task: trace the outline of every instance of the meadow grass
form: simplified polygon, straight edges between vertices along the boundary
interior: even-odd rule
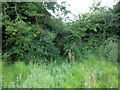
[[[11,64],[9,65],[8,63],[2,62],[2,85],[3,87],[12,88],[16,88],[20,86],[23,81],[27,78],[26,75],[27,75],[29,71],[29,67],[25,65],[25,63],[20,61],[18,62],[13,63],[15,64]]]
[[[16,62],[15,64],[11,65],[7,65],[3,64],[3,87],[12,87],[31,88],[118,88],[118,73],[117,62],[113,62],[107,61],[103,58],[100,59],[92,55],[89,55],[89,57],[81,61],[76,61],[68,62],[65,60],[59,61],[61,60],[56,60],[47,64],[41,61],[40,60],[39,64],[32,64],[32,63],[26,66],[23,62]]]
[[[1,55],[0,58],[0,90],[2,87],[2,64]]]

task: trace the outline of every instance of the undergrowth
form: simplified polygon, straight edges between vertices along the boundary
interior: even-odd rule
[[[62,62],[59,61],[61,60],[56,60],[47,64],[41,61],[41,62],[34,64],[30,63],[30,64],[26,66],[23,62],[17,62],[11,65],[10,65],[3,63],[3,85],[2,83],[3,88],[7,87],[12,88],[12,87],[29,88],[63,88],[61,87],[68,88],[78,88],[76,87],[83,88],[118,88],[118,74],[117,63],[115,62],[108,61],[103,58],[100,58],[100,59],[95,56],[91,55],[84,60],[82,61],[77,61],[67,62],[66,60],[62,60]]]
[[[13,63],[15,64],[11,64],[9,65],[8,63],[2,62],[2,85],[3,87],[12,88],[16,88],[20,86],[23,81],[27,78],[26,76],[29,72],[30,68],[29,70],[29,66],[26,66],[24,62],[19,62],[21,61],[17,62]]]

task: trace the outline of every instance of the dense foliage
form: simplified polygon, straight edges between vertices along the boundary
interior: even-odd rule
[[[120,25],[120,2],[116,3],[113,8],[101,7],[100,2],[94,3],[89,12],[76,16],[76,20],[72,21],[69,21],[68,14],[73,14],[68,10],[66,8],[67,3],[63,2],[60,6],[57,2],[38,2],[40,3],[32,2],[2,2],[2,60],[0,66],[0,70],[2,70],[2,82],[2,88],[18,88],[16,87],[24,88],[36,88],[36,87],[40,88],[44,88],[44,87],[48,88],[68,87],[75,88],[79,87],[86,88],[118,88],[118,78],[117,59],[119,62],[120,52],[119,54],[120,46],[120,29],[119,31]]]
[[[53,41],[55,37],[56,33],[59,28],[56,23],[55,27],[54,24],[58,21],[46,10],[48,9],[52,9],[54,12],[54,10],[56,3],[54,3],[54,2],[50,4],[48,3],[25,3],[21,2],[23,3],[2,3],[3,21],[3,29],[2,27],[3,41],[2,45],[3,47],[3,55],[5,55],[5,58],[14,61],[18,60],[22,60],[26,56],[28,55],[28,57],[32,55],[34,55],[31,57],[43,57],[49,59],[55,57],[59,54],[59,50],[54,46],[54,42]],[[57,24],[61,24],[62,26],[62,22],[61,22]],[[61,10],[65,11],[62,9],[61,9]]]
[[[98,6],[100,5],[99,3],[95,4],[94,5],[91,9],[91,11],[82,15],[79,15],[77,20],[72,22],[65,23],[62,21],[62,17],[58,18],[56,18],[49,13],[49,10],[52,10],[54,13],[56,9],[59,10],[65,15],[70,12],[66,10],[65,6],[59,5],[57,3],[53,2],[47,3],[43,2],[39,3],[27,3],[23,2],[19,3],[5,2],[7,3],[2,3],[2,9],[3,17],[2,22],[3,22],[2,26],[3,42],[2,40],[3,52],[3,57],[7,60],[14,61],[12,62],[19,60],[30,60],[34,58],[45,58],[48,60],[52,60],[59,57],[66,57],[69,52],[74,52],[76,58],[86,54],[83,49],[90,49],[90,47],[92,51],[96,50],[106,40],[110,37],[115,36],[115,41],[118,35],[119,37],[119,20],[119,5],[120,1],[115,5],[113,9],[107,9],[106,7],[102,7]],[[80,53],[84,52],[84,54]]]

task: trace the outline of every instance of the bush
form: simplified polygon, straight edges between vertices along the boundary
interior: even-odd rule
[[[109,38],[106,40],[105,41],[98,49],[99,57],[103,57],[107,59],[105,60],[117,61],[118,57],[118,48],[117,37],[112,37],[110,38]]]

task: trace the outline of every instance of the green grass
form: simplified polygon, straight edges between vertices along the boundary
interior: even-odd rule
[[[27,78],[26,75],[27,75],[29,71],[29,67],[24,64],[24,62],[17,62],[13,64],[8,65],[10,64],[7,63],[4,63],[3,61],[2,66],[2,85],[3,87],[12,88],[16,88],[20,86],[23,81]]]
[[[1,55],[0,58],[0,90],[2,87],[2,64]]]
[[[31,64],[27,66],[22,62],[16,62],[15,64],[11,65],[7,65],[3,64],[3,87],[15,87],[34,88],[62,88],[60,87],[69,88],[77,88],[75,87],[84,88],[118,88],[118,74],[117,63],[115,62],[109,62],[105,60],[104,59],[104,58],[99,59],[96,57],[92,55],[88,55],[90,56],[81,62],[76,61],[70,62],[69,63],[64,60],[64,61],[57,60],[52,62],[47,65],[43,62],[41,62],[38,64]],[[17,77],[19,78],[18,82],[16,78]]]

